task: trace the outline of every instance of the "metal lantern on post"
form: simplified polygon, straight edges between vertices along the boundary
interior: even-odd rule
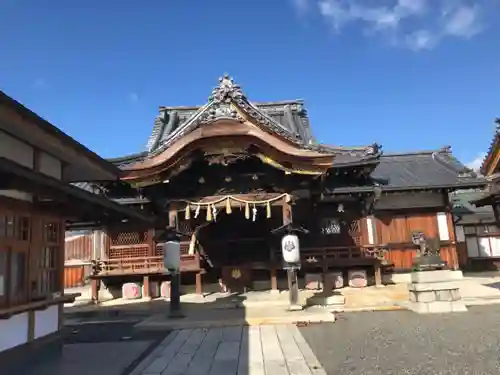
[[[163,252],[164,262],[164,267],[170,275],[171,280],[170,289],[170,307],[169,318],[180,318],[184,317],[181,310],[180,295],[180,237],[183,234],[168,228],[164,235],[164,240],[165,240]]]
[[[294,227],[290,224],[287,224],[272,231],[273,234],[283,234],[281,241],[281,245],[283,260],[283,268],[287,270],[289,293],[289,310],[292,311],[301,310],[304,308],[299,304],[298,297],[299,292],[298,288],[297,271],[301,268],[300,255],[300,243],[297,233],[308,233],[308,230],[301,227]]]

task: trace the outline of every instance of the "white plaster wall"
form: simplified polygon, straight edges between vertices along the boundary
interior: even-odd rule
[[[24,166],[32,169],[34,161],[34,153],[33,148],[29,145],[13,137],[2,131],[0,131],[0,157],[4,157],[11,160],[16,162]]]
[[[27,342],[28,332],[28,313],[23,313],[15,315],[8,319],[0,320],[0,352],[14,347],[23,344]]]
[[[0,196],[3,196],[15,199],[32,202],[33,198],[32,194],[16,190],[0,190]]]
[[[55,306],[51,306],[45,310],[35,311],[35,331],[34,338],[36,339],[47,335],[57,331],[58,329],[58,317],[59,311],[57,305],[53,305]]]
[[[62,165],[61,160],[48,154],[44,152],[40,152],[39,167],[40,172],[47,175],[60,180],[62,179]]]

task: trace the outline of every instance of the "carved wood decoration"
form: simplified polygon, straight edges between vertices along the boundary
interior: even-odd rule
[[[201,108],[175,130],[146,158],[135,163],[124,165],[124,179],[135,180],[143,178],[171,169],[173,165],[184,159],[197,150],[204,150],[208,156],[213,153],[224,156],[237,153],[245,153],[249,145],[254,145],[262,150],[262,154],[278,165],[282,165],[285,161],[296,169],[304,172],[309,171],[319,174],[324,173],[332,164],[335,152],[326,147],[314,144],[304,143],[297,134],[274,120],[249,102],[243,94],[240,87],[236,84],[226,75],[220,79],[220,85],[214,89],[208,103]],[[376,154],[379,150],[364,150]]]

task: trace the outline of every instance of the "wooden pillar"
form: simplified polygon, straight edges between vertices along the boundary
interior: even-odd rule
[[[270,277],[271,287],[271,291],[276,292],[278,292],[277,275],[277,271],[274,265],[274,263],[270,271]]]
[[[150,299],[151,297],[151,291],[150,280],[150,276],[148,275],[144,275],[143,278],[143,293],[142,298],[146,299]]]
[[[148,257],[152,257],[156,255],[156,251],[155,230],[150,228],[147,233],[148,255]],[[151,294],[150,275],[143,275],[143,299],[151,299]],[[151,264],[150,260],[146,260],[146,273]]]
[[[195,285],[196,291],[195,289],[196,294],[201,295],[203,294],[202,285],[202,275],[201,271],[199,272],[197,272],[195,276],[196,280],[195,278],[196,287]]]
[[[155,256],[156,254],[156,242],[154,236],[155,238],[155,231],[154,229],[150,229],[148,230],[147,239],[147,243],[149,248],[148,253],[149,256]]]
[[[58,245],[57,260],[57,269],[56,274],[58,278],[57,282],[58,288],[57,292],[60,292],[63,296],[64,292],[64,284],[65,274],[64,276],[65,268],[65,225],[67,221],[63,220],[58,221],[59,231]]]
[[[98,303],[99,301],[99,296],[100,280],[94,279],[92,279],[91,282],[91,299],[93,303]]]
[[[378,260],[376,260],[374,264],[374,265],[375,285],[378,287],[382,286],[382,275],[381,262]]]
[[[450,245],[449,244],[450,259],[452,264],[448,265],[454,270],[459,270],[459,261],[457,245],[457,241],[456,230],[453,217],[452,204],[450,201],[447,191],[444,195],[445,195],[447,223]]]
[[[180,301],[181,279],[181,272],[180,270],[173,273],[171,277],[170,292],[170,317],[180,317]],[[177,219],[177,210],[172,207],[169,211],[169,228],[177,229],[178,224]]]
[[[283,201],[282,208],[283,224],[288,224],[292,222],[292,208],[290,204],[290,202],[288,202],[284,199]]]

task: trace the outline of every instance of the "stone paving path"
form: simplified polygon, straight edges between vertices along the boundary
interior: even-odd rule
[[[263,325],[261,326],[243,326],[203,329],[186,329],[173,331],[130,375],[307,375],[327,375],[309,346],[295,325]]]

